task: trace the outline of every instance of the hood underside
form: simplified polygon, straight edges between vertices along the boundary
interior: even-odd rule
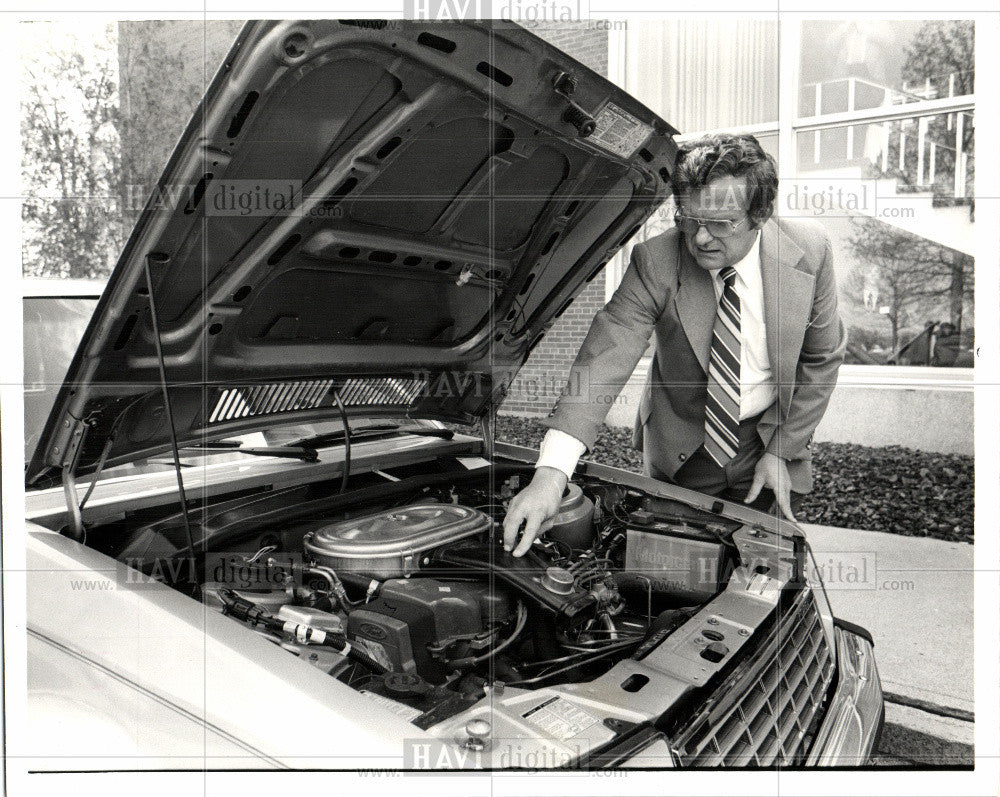
[[[338,396],[350,412],[471,421],[499,403],[507,385],[545,330],[667,196],[674,153],[673,128],[618,88],[537,37],[512,24],[323,21],[249,22],[210,86],[127,243],[68,373],[26,477],[34,484],[69,466],[81,475],[97,467],[164,450],[170,443],[156,346],[158,330],[176,435],[181,444],[212,434],[335,415]]]

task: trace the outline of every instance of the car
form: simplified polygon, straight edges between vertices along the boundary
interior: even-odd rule
[[[511,497],[530,479],[536,452],[494,440],[493,417],[522,364],[562,312],[668,196],[677,131],[619,88],[514,23],[312,20],[247,23],[173,153],[82,333],[79,313],[57,312],[82,337],[71,361],[56,362],[68,346],[53,345],[41,386],[65,369],[63,385],[27,414],[26,454],[28,694],[32,736],[11,749],[38,769],[288,768],[545,769],[864,766],[884,722],[883,700],[869,632],[833,616],[807,541],[798,525],[745,507],[586,460],[573,476],[552,527],[518,560],[502,549],[500,525]],[[586,379],[564,400],[589,400]]]

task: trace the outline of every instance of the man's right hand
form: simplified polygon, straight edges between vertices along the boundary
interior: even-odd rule
[[[552,520],[558,512],[568,480],[566,474],[555,468],[542,466],[536,469],[535,474],[530,484],[516,495],[512,500],[503,523],[504,548],[508,551],[513,550],[513,556],[520,557],[528,550],[537,536],[552,527]],[[524,526],[520,540],[514,548],[522,522]]]

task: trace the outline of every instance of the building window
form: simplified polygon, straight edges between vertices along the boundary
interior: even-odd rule
[[[808,216],[825,226],[833,244],[844,319],[850,330],[849,363],[971,365],[973,318],[974,132],[974,23],[967,21],[783,20],[780,34],[794,46],[779,46],[777,21],[684,21],[635,23],[624,34],[625,86],[688,137],[712,131],[752,132],[778,161],[782,182],[777,211],[780,216]],[[633,240],[642,241],[670,227],[672,211],[664,207]],[[607,293],[616,288],[627,261],[623,253],[607,271]]]
[[[778,118],[778,23],[774,20],[730,20],[676,21],[638,21],[631,23],[626,34],[626,89],[644,103],[659,113],[683,134],[712,129],[776,123]]]

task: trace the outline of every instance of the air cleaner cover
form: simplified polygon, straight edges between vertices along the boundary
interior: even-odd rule
[[[377,579],[397,578],[418,570],[419,555],[437,546],[455,541],[487,530],[491,520],[480,511],[460,505],[425,503],[385,511],[323,526],[307,534],[304,539],[304,550],[319,563],[337,570],[361,573]]]

